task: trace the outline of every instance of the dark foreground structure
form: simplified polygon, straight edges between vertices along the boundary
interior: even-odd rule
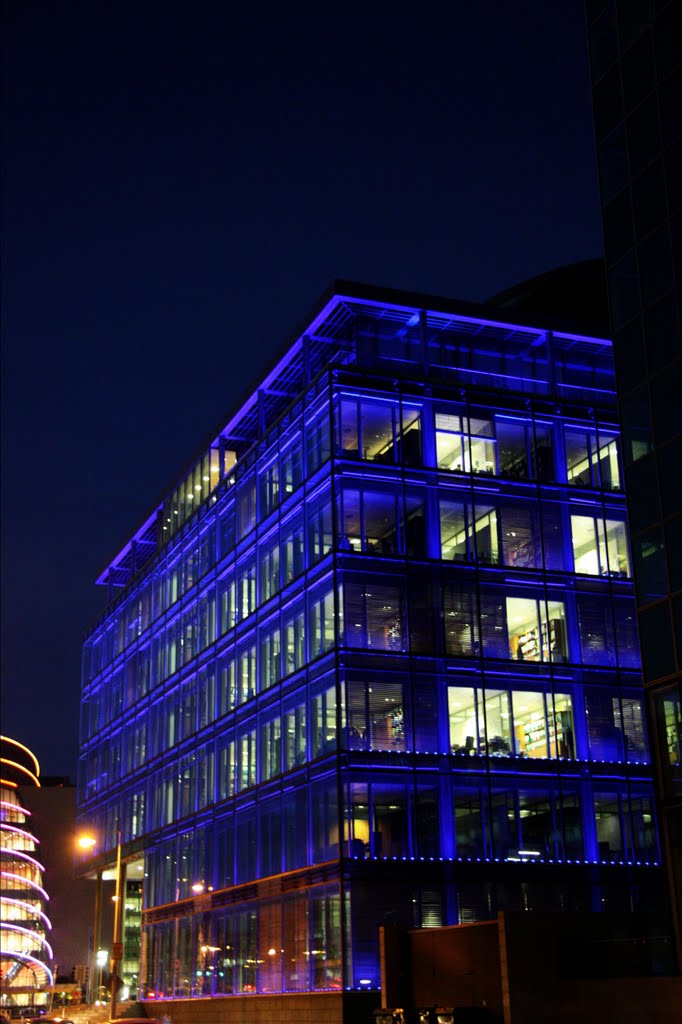
[[[644,678],[651,726],[661,832],[678,944],[678,965],[682,971],[682,486],[682,310],[680,286],[682,279],[682,48],[679,44],[678,5],[672,0],[589,0],[587,6],[608,285],[617,379]]]
[[[637,915],[501,912],[497,920],[462,926],[401,931],[390,926],[382,929],[382,991],[385,1007],[401,1007],[402,1013],[391,1011],[374,1016],[378,1024],[392,1024],[397,1019],[423,1024],[570,1024],[669,1024],[680,1019],[682,1004],[682,977],[656,974],[661,951],[668,960],[670,949],[644,937],[649,923]]]
[[[112,868],[119,842],[126,883],[123,974],[129,986],[184,1020],[361,1020],[377,1001],[381,980],[379,930],[383,924],[412,929],[496,919],[499,910],[639,912],[662,906],[662,886],[649,749],[644,717],[611,346],[587,326],[339,281],[101,575],[112,600],[84,643],[80,819],[101,841],[82,864],[83,874]]]

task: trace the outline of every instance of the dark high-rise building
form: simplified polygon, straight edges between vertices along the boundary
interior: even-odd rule
[[[431,926],[493,918],[498,909],[635,910],[660,905],[662,888],[648,742],[644,718],[611,344],[583,326],[452,301],[338,282],[101,575],[112,600],[84,643],[79,817],[101,842],[83,870],[112,868],[118,843],[130,877],[142,881],[141,995],[157,1001],[248,996],[253,1021],[270,1013],[257,996],[279,993],[318,1005],[318,1019],[341,1020],[355,1001],[380,988],[379,925]],[[172,1018],[190,1019],[178,1001]]]
[[[679,5],[669,0],[590,0],[587,4],[605,246],[636,596],[644,675],[655,760],[662,835],[679,948],[682,907],[682,730],[681,701],[682,653],[682,338],[680,322],[680,288],[682,261],[682,48],[679,27]]]

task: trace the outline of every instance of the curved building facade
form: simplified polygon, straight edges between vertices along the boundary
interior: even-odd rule
[[[32,833],[31,812],[23,806],[19,796],[19,788],[28,785],[40,786],[38,761],[28,748],[3,735],[0,741],[0,956],[2,976],[1,1007],[12,1012],[40,1011],[48,1005],[53,978],[51,964],[53,953],[47,937],[51,924],[45,912],[48,896],[43,886],[43,866],[36,857],[39,841]]]

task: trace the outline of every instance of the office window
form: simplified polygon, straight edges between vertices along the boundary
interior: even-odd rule
[[[514,744],[512,726],[510,694],[506,691],[486,687],[483,697],[483,708],[486,737],[486,752],[492,756],[511,756],[514,751]]]
[[[213,953],[214,958],[212,976],[215,995],[228,995],[234,993],[234,953],[235,949],[234,926],[234,915],[224,912],[220,912],[215,915],[215,923],[214,940],[217,951]],[[223,887],[219,882],[217,888]]]
[[[400,584],[381,580],[363,582],[352,576],[347,576],[344,582],[344,619],[346,630],[346,644],[351,647],[365,648],[388,651],[400,651],[405,649],[403,597]]]
[[[273,716],[269,715],[265,721],[261,722],[260,733],[260,780],[265,781],[280,774],[282,769],[282,762],[281,722],[279,712]]]
[[[476,556],[479,562],[492,565],[503,564],[519,568],[542,568],[542,547],[540,537],[537,503],[522,503],[492,505],[477,501],[475,505],[474,523],[476,542]]]
[[[219,654],[216,662],[217,674],[217,712],[219,716],[224,715],[234,707],[237,701],[235,661],[235,654],[233,648]]]
[[[474,519],[477,560],[485,564],[497,565],[501,562],[497,511],[494,506],[476,503]]]
[[[497,474],[497,447],[492,420],[485,414],[479,413],[470,416],[468,421],[470,457],[470,470],[477,474]]]
[[[513,691],[512,698],[515,750],[521,757],[544,758],[575,758],[575,736],[572,701],[571,695],[565,694],[550,694],[528,691]]]
[[[447,583],[443,585],[442,590],[445,653],[449,656],[478,656],[480,649],[480,643],[476,597],[473,583],[462,582],[461,584]]]
[[[311,814],[313,863],[319,863],[339,857],[339,813],[337,783],[335,778],[328,778],[311,784],[310,791],[310,804]]]
[[[385,463],[394,463],[397,459],[397,430],[398,410],[397,403],[384,401],[368,397],[359,398],[347,396],[341,396],[338,406],[337,424],[337,453],[345,458],[354,458]]]
[[[479,754],[485,747],[485,729],[482,709],[478,706],[477,692],[475,688],[449,686],[448,692],[449,740],[451,753],[470,755]]]
[[[241,729],[237,742],[238,764],[236,782],[236,792],[256,784],[257,778],[256,747],[256,732],[255,727]]]
[[[643,712],[643,695],[628,695],[624,694],[618,702],[614,701],[614,724],[623,734],[625,760],[631,763],[649,763],[649,750]]]
[[[405,487],[404,494],[404,506],[398,503],[401,537],[400,550],[410,558],[425,558],[429,554],[427,536],[427,493],[425,487]]]
[[[382,491],[344,486],[341,492],[338,515],[340,531],[339,546],[342,550],[387,555],[397,554],[399,550],[398,533],[398,495],[389,491]]]
[[[328,460],[331,454],[329,412],[325,401],[318,410],[308,415],[305,426],[306,467],[308,475],[312,474]]]
[[[486,848],[488,817],[488,800],[487,789],[475,783],[466,783],[458,778],[452,780],[452,804],[455,846],[456,856],[463,858],[486,856]]]
[[[412,819],[414,823],[413,836],[413,849],[416,855],[423,857],[439,857],[441,853],[440,834],[439,793],[440,787],[436,784],[426,784],[418,783],[413,792],[412,806],[413,810]],[[443,922],[438,920],[435,924],[439,925]],[[440,901],[440,895],[436,898]]]
[[[610,665],[615,664],[614,635],[611,605],[607,595],[576,594],[576,603],[578,620],[581,661],[586,664],[597,664]]]
[[[308,790],[306,786],[302,785],[295,788],[285,789],[283,793],[282,806],[284,839],[283,844],[283,870],[288,871],[308,865],[311,861],[309,850],[308,803]]]
[[[571,514],[571,530],[575,571],[579,573],[599,575],[630,576],[630,571],[626,527],[624,522],[611,519],[603,520],[601,516]]]
[[[237,789],[236,781],[237,767],[236,748],[234,738],[231,734],[228,738],[223,736],[218,739],[216,762],[217,780],[216,791],[218,800],[223,800],[233,796]]]
[[[499,475],[505,477],[518,480],[527,480],[530,476],[530,460],[529,456],[532,449],[533,435],[532,423],[522,422],[512,419],[496,416],[495,423],[499,468]]]
[[[623,825],[620,796],[617,792],[595,792],[593,798],[594,814],[595,818],[599,859],[605,861],[623,859],[625,855]]]
[[[403,683],[380,678],[369,682],[357,679],[349,679],[347,683],[347,702],[348,746],[353,749],[406,750],[406,737]]]
[[[620,490],[621,484],[618,449],[618,444],[615,436],[603,431],[598,437],[596,430],[588,428],[565,427],[566,470],[568,483],[576,486],[592,488],[602,487],[606,490]]]
[[[303,528],[303,516],[300,511],[282,526],[281,552],[282,582],[284,586],[301,574],[305,567],[304,537]]]
[[[472,512],[470,502],[456,500],[448,497],[440,497],[439,502],[440,524],[440,557],[445,560],[459,561],[466,562],[474,559]]]
[[[256,690],[256,646],[254,640],[246,640],[238,646],[237,667],[237,705],[255,696]]]
[[[591,759],[598,761],[624,761],[624,746],[623,721],[619,695],[607,689],[589,687],[585,689],[584,695],[589,753]]]
[[[548,858],[558,857],[557,839],[559,834],[555,817],[554,799],[551,790],[539,788],[537,789],[520,789],[518,796],[518,856],[530,858],[537,856]]]
[[[260,903],[258,914],[259,965],[258,970],[258,992],[267,994],[282,991],[283,952],[282,947],[282,909],[280,899]],[[261,858],[275,855],[274,840],[263,834],[263,825],[261,825]],[[261,866],[261,875],[275,874],[275,870],[265,870]]]
[[[303,697],[298,697],[293,704],[285,705],[283,716],[284,754],[284,771],[289,770],[306,762],[306,742],[307,732],[306,705]]]
[[[678,770],[682,764],[682,701],[679,689],[675,687],[668,690],[661,694],[654,694],[653,699],[656,724],[659,740],[659,751],[667,788],[670,788],[674,770],[679,785]]]
[[[218,634],[221,636],[236,624],[238,611],[237,606],[237,594],[234,570],[233,568],[218,581]]]
[[[289,443],[282,453],[281,462],[281,485],[284,495],[290,495],[301,485],[304,476],[303,467],[303,452],[300,434],[293,443]]]
[[[318,951],[312,958],[313,986],[315,990],[340,990],[343,985],[341,953],[341,907],[339,894],[331,887],[322,890],[314,889],[311,896],[312,940],[314,949]]]
[[[310,650],[310,657],[314,658],[332,648],[335,642],[335,601],[332,581],[326,581],[311,594],[308,600],[308,631]]]
[[[454,409],[435,413],[435,426],[436,456],[437,464],[440,469],[462,472],[469,472],[471,468],[469,453],[467,431],[467,418]]]
[[[200,596],[198,607],[197,626],[197,652],[199,653],[204,650],[216,640],[216,595],[213,587]]]
[[[422,409],[403,401],[402,410],[401,453],[404,464],[408,466],[417,466],[423,463],[422,447]]]
[[[658,857],[658,848],[653,795],[638,794],[635,789],[631,794],[629,802],[631,824],[632,846],[631,855],[642,860],[656,861]]]
[[[266,517],[278,506],[280,498],[280,470],[276,455],[266,466],[259,468],[258,475],[260,510],[260,518]]]
[[[410,834],[407,787],[405,783],[375,783],[370,784],[371,816],[371,838],[370,857],[405,857],[410,855]]]
[[[643,605],[664,596],[668,591],[666,575],[665,552],[661,528],[656,528],[647,532],[633,540],[633,554],[635,569],[635,584],[638,604]]]
[[[260,585],[260,603],[267,601],[279,591],[280,585],[280,550],[278,533],[276,532],[268,537],[259,547]]]
[[[234,547],[236,543],[236,508],[233,501],[227,507],[221,510],[218,526],[218,534],[221,558],[226,556]]]
[[[629,597],[614,597],[613,602],[615,633],[618,664],[625,668],[640,668],[640,657],[635,606],[634,598]]]
[[[237,539],[241,540],[253,529],[256,523],[256,485],[254,475],[252,474],[248,477],[241,480],[237,486],[236,510],[237,514]]]
[[[506,610],[509,641],[509,656],[513,659],[524,661],[546,661],[563,662],[567,660],[568,652],[567,645],[565,608],[563,602],[551,600],[546,601],[526,598],[506,597]]]
[[[313,565],[332,550],[333,542],[332,511],[330,490],[327,488],[310,499],[306,504],[307,533],[308,545],[308,564]]]
[[[259,629],[260,649],[260,678],[261,690],[267,689],[279,681],[282,675],[281,658],[279,617],[277,616]]]
[[[235,940],[234,989],[236,993],[252,994],[256,992],[258,955],[257,946],[257,934],[258,916],[256,910],[249,909],[235,914]],[[238,838],[246,841],[240,848],[243,850],[242,861],[247,860],[246,864],[240,863],[239,881],[249,880],[252,876],[248,869],[248,852],[251,846],[255,847],[255,825],[251,825],[250,818],[243,822],[241,818],[238,823]]]
[[[511,504],[507,503],[498,507],[498,516],[503,564],[517,568],[542,568],[542,548],[539,529],[537,503],[519,503]]]
[[[283,904],[283,958],[284,973],[283,984],[285,992],[299,992],[308,991],[310,987],[309,914],[307,893],[285,898]]]
[[[305,610],[302,597],[295,605],[289,607],[283,612],[282,623],[284,666],[283,671],[285,675],[302,668],[305,662]]]
[[[311,695],[309,720],[310,724],[311,750],[311,757],[314,758],[335,750],[337,746],[337,714],[336,685],[331,685]]]
[[[255,555],[251,554],[237,565],[237,618],[239,622],[246,618],[256,610],[256,566]]]

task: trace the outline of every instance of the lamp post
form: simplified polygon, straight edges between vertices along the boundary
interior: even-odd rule
[[[98,870],[96,878],[95,905],[94,910],[94,921],[92,937],[92,945],[89,952],[88,991],[88,1003],[93,1004],[95,998],[99,999],[99,993],[95,996],[95,987],[96,969],[99,965],[99,951],[101,927],[102,905],[102,872]],[[80,835],[76,839],[77,846],[84,851],[92,849],[96,844],[96,839],[89,835]]]
[[[119,979],[118,972],[118,966],[123,957],[122,938],[122,923],[123,913],[122,898],[124,885],[121,856],[121,833],[120,828],[117,832],[116,881],[113,938],[113,945],[111,961],[111,1015],[112,1019],[116,1018]]]
[[[120,828],[117,832],[116,861],[116,880],[113,937],[111,963],[111,1017],[116,1018],[118,987],[119,978],[118,973],[118,964],[123,957],[122,939],[123,899],[125,865],[122,864],[121,847],[121,833]],[[100,870],[97,874],[97,886],[95,902],[95,920],[93,940],[93,954],[97,954],[97,963],[101,969],[99,948],[101,925],[102,902],[101,895],[102,873]],[[83,835],[78,837],[77,844],[81,849],[86,850],[94,848],[98,842],[92,835]]]

